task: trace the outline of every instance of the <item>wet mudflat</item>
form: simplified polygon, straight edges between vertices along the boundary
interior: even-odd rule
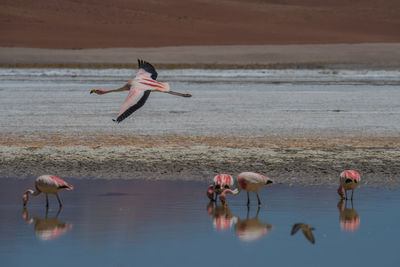
[[[213,265],[236,266],[336,266],[343,263],[353,266],[398,266],[400,260],[397,243],[400,233],[398,226],[400,222],[400,192],[361,186],[355,193],[353,202],[340,202],[334,186],[290,186],[277,184],[259,191],[263,205],[258,211],[255,196],[251,195],[252,202],[249,211],[246,205],[246,195],[243,191],[237,197],[228,196],[227,208],[209,203],[205,194],[207,183],[201,182],[128,180],[67,179],[76,188],[72,191],[60,193],[65,206],[59,211],[55,197],[50,195],[50,208],[46,216],[45,196],[32,197],[25,211],[22,206],[21,197],[26,188],[32,188],[33,179],[0,179],[0,266],[21,266],[33,264],[44,266],[205,266]],[[316,229],[307,234],[307,227],[303,227],[291,236],[292,228],[297,223],[303,223]]]

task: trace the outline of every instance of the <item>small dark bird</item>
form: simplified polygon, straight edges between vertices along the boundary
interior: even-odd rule
[[[315,243],[315,240],[313,235],[311,231],[314,230],[315,230],[315,228],[306,224],[302,223],[298,223],[294,224],[291,231],[291,235],[293,235],[300,229],[301,229],[304,235],[307,239],[307,240],[313,244]]]

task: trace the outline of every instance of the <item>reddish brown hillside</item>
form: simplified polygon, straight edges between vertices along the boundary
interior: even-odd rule
[[[369,42],[400,42],[400,1],[396,0],[266,0],[147,0],[45,0],[38,1],[26,0],[1,0],[0,5],[0,46],[59,48],[147,47],[154,46],[189,45],[270,44],[350,43]]]

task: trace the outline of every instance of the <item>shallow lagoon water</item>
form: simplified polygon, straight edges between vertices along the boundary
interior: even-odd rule
[[[336,266],[343,263],[352,266],[398,266],[400,259],[398,247],[400,216],[400,195],[398,191],[383,190],[361,186],[355,193],[354,202],[340,203],[335,188],[318,186],[302,187],[277,184],[260,190],[260,194],[263,204],[257,214],[256,197],[251,195],[252,201],[249,212],[246,205],[246,195],[244,191],[236,197],[229,196],[227,209],[210,205],[205,194],[207,184],[198,182],[126,180],[72,179],[67,180],[75,186],[74,190],[60,193],[64,206],[57,216],[58,206],[54,196],[50,196],[50,207],[46,220],[45,196],[32,197],[25,212],[22,207],[21,196],[26,188],[32,187],[33,179],[0,179],[0,266],[24,266],[32,263],[45,266],[205,266],[222,264],[228,266]],[[300,230],[291,236],[292,226],[300,221],[316,228],[313,232],[315,245],[308,241]]]

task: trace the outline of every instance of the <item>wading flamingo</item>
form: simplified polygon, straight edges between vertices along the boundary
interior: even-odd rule
[[[52,175],[43,175],[38,177],[35,181],[35,188],[36,190],[34,191],[30,189],[26,190],[26,191],[23,196],[23,204],[25,207],[29,199],[29,194],[33,195],[31,196],[36,196],[42,193],[46,194],[46,207],[48,208],[49,204],[48,199],[48,194],[55,194],[59,203],[59,206],[62,207],[62,204],[58,194],[58,192],[65,189],[68,190],[72,190],[73,186],[69,184],[60,178],[56,176]]]
[[[340,180],[339,178],[340,184],[337,192],[342,197],[340,198],[348,200],[347,196],[347,192],[348,190],[352,190],[351,199],[352,201],[353,197],[354,189],[356,189],[358,186],[360,182],[360,175],[357,171],[353,170],[344,170],[340,175]]]
[[[294,224],[291,231],[291,235],[293,235],[300,229],[301,229],[303,233],[307,240],[313,244],[315,243],[315,241],[312,231],[316,229],[315,228],[306,224],[302,223],[297,223],[295,224]]]
[[[270,178],[260,174],[252,172],[243,172],[238,175],[237,179],[239,190],[239,191],[244,190],[248,191],[247,192],[247,205],[249,206],[250,204],[249,191],[251,191],[255,193],[257,197],[258,201],[258,206],[261,206],[261,202],[258,194],[258,190],[264,186],[268,186],[273,184],[274,183],[273,179]]]
[[[211,201],[217,201],[217,199],[218,195],[222,193],[225,189],[231,189],[234,184],[234,181],[232,176],[228,174],[217,174],[213,179],[213,184],[209,185],[207,192],[207,195]],[[215,194],[215,199],[214,196],[214,192]]]
[[[138,109],[144,105],[146,101],[149,96],[151,91],[155,91],[167,93],[184,97],[191,97],[191,94],[185,94],[177,92],[171,91],[168,83],[161,83],[156,81],[157,75],[158,75],[154,67],[149,63],[145,61],[138,59],[138,66],[139,68],[136,74],[136,77],[132,79],[126,84],[120,88],[108,90],[100,89],[92,89],[89,93],[104,94],[112,92],[126,91],[130,91],[126,99],[123,104],[117,117],[114,121],[119,123],[129,116]]]

